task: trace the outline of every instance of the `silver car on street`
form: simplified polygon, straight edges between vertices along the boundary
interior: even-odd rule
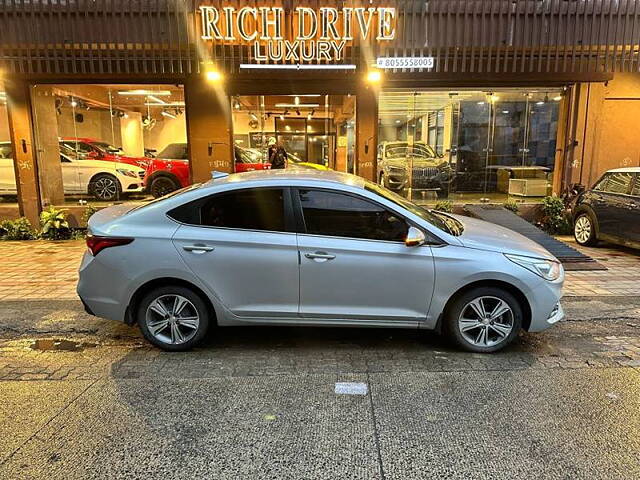
[[[279,170],[226,175],[178,191],[145,204],[123,204],[100,210],[89,219],[88,252],[83,256],[77,291],[89,314],[138,325],[148,341],[165,350],[186,350],[198,344],[213,326],[287,325],[409,328],[440,331],[461,348],[475,352],[494,352],[511,343],[520,330],[539,332],[561,320],[564,315],[560,302],[565,272],[558,260],[540,245],[512,231],[476,219],[426,210],[378,185],[348,174],[310,170],[291,171]]]

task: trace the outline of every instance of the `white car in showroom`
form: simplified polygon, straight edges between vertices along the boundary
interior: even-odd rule
[[[119,199],[122,193],[134,193],[143,191],[144,169],[128,164],[86,159],[77,159],[72,156],[61,153],[60,156],[64,194],[87,194],[104,201],[113,201]],[[11,146],[8,142],[2,142],[0,146],[0,195],[16,195],[17,193]]]

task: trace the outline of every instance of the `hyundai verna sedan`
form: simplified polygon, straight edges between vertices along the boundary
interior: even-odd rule
[[[493,353],[511,343],[521,329],[531,332],[542,331],[560,320],[564,314],[559,302],[565,273],[558,260],[541,246],[514,232],[480,220],[428,211],[375,184],[347,174],[309,170],[290,172],[283,170],[233,174],[198,184],[140,206],[122,204],[99,211],[89,221],[88,249],[81,263],[78,292],[89,314],[138,325],[148,341],[165,350],[186,350],[198,344],[211,326],[266,325],[356,326],[424,329],[442,331],[464,350]]]

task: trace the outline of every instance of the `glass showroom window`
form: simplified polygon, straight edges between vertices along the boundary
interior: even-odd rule
[[[17,191],[12,148],[10,138],[10,134],[8,121],[7,102],[6,93],[2,82],[0,82],[0,206],[17,206]]]
[[[317,169],[322,170],[331,169],[353,172],[355,167],[354,159],[355,143],[355,96],[302,94],[298,95],[238,96],[232,97],[234,151],[236,172],[271,168],[273,152],[278,151],[286,153],[287,168]]]
[[[35,85],[31,91],[32,104],[37,144],[37,156],[41,195],[44,205],[97,203],[106,205],[112,202],[161,196],[189,184],[189,162],[187,148],[184,95],[183,87],[174,85],[123,85],[83,84],[79,85]]]
[[[550,192],[555,164],[557,125],[561,91],[549,89],[505,89],[493,91],[386,91],[381,94],[379,102],[379,137],[377,163],[377,179],[379,183],[419,202],[433,202],[440,198],[448,198],[458,202],[504,201],[509,198],[527,201],[538,201]]]

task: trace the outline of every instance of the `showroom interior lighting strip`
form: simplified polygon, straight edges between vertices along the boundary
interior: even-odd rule
[[[300,103],[301,104],[289,103],[277,103],[276,102],[275,107],[280,108],[316,108],[320,106],[318,103],[310,103],[306,104]]]
[[[356,70],[356,64],[259,64],[245,63],[240,65],[240,69],[276,70]]]
[[[133,90],[122,90],[118,91],[118,95],[135,96],[148,96],[152,95],[159,96],[170,96],[171,92],[168,90],[152,90],[137,89]]]

